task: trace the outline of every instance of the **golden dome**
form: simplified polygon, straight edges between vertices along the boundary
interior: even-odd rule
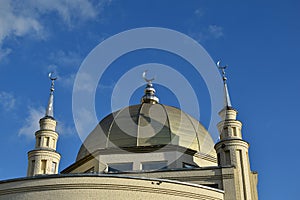
[[[199,121],[177,108],[160,104],[143,103],[138,105],[129,106],[110,114],[104,118],[88,136],[79,151],[76,160],[79,160],[93,152],[100,149],[116,148],[162,146],[171,145],[178,146],[193,150],[205,154],[209,154],[215,158],[214,143],[209,133]]]

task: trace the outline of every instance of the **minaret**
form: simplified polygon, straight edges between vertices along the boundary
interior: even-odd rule
[[[155,92],[156,92],[153,86],[152,82],[154,79],[155,78],[147,79],[146,76],[147,70],[143,72],[143,77],[144,79],[147,83],[147,85],[144,91],[145,94],[144,95],[141,100],[141,103],[147,103],[154,104],[159,103],[159,99],[156,95],[155,97]]]
[[[249,144],[242,139],[242,123],[236,119],[237,114],[237,110],[232,107],[228,90],[227,83],[227,79],[225,75],[225,67],[220,67],[220,60],[217,64],[218,68],[222,71],[222,75],[224,87],[224,107],[219,113],[222,120],[217,126],[220,134],[220,141],[215,145],[215,149],[217,153],[218,161],[218,165],[222,167],[229,166],[233,166],[235,169],[235,184],[234,182],[235,189],[231,184],[230,188],[226,188],[226,184],[224,184],[224,190],[235,191],[236,197],[233,199],[250,200],[256,199],[254,190],[253,188],[252,173],[250,170],[250,165],[248,153]],[[226,197],[226,191],[225,194]]]
[[[32,176],[44,174],[58,174],[58,168],[61,156],[56,150],[56,146],[58,137],[58,133],[56,131],[56,127],[57,123],[53,116],[53,101],[54,85],[54,81],[57,79],[51,76],[53,75],[50,72],[49,77],[51,81],[50,95],[45,115],[39,122],[40,126],[40,130],[36,131],[35,136],[36,140],[35,149],[28,152],[28,165],[27,176]]]

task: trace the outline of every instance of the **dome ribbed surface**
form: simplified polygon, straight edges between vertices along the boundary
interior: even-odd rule
[[[142,103],[144,104],[135,105],[127,107],[110,114],[104,118],[88,136],[78,152],[77,159],[78,160],[95,151],[100,149],[134,147],[172,145],[179,146],[207,154],[211,154],[214,144],[213,140],[205,128],[194,118],[177,108],[160,104],[156,104]]]

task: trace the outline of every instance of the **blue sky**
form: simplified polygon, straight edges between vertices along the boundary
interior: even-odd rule
[[[251,169],[259,172],[259,198],[264,199],[295,199],[297,193],[296,186],[300,177],[296,167],[300,165],[298,154],[300,99],[300,66],[298,62],[300,54],[300,4],[297,0],[279,1],[201,1],[126,1],[116,0],[91,1],[75,0],[71,2],[63,0],[41,1],[34,0],[22,1],[1,0],[0,5],[0,119],[1,135],[0,146],[3,155],[0,167],[0,180],[25,176],[27,168],[27,152],[34,148],[34,133],[38,128],[38,119],[43,116],[49,93],[50,82],[47,77],[48,71],[55,71],[59,77],[55,87],[55,116],[59,123],[60,138],[58,144],[58,150],[62,155],[60,170],[74,162],[81,143],[77,134],[72,115],[72,89],[75,76],[86,56],[102,41],[122,31],[143,27],[163,27],[184,33],[200,43],[215,61],[221,58],[223,63],[229,65],[227,72],[232,104],[239,112],[238,118],[243,122],[243,136],[250,144]],[[100,119],[110,112],[108,108],[113,87],[120,77],[132,66],[154,62],[161,63],[179,69],[179,65],[186,66],[185,62],[166,52],[151,50],[130,53],[117,60],[107,71],[97,91],[96,100],[97,117]],[[199,120],[207,126],[209,122],[209,94],[200,76],[193,76],[193,71],[186,68],[180,72],[187,77],[199,92],[197,96],[200,100],[204,113]],[[179,106],[173,92],[157,84],[157,94],[163,104]],[[138,104],[144,88],[139,86],[130,99],[130,104]],[[142,81],[140,74],[136,75]]]

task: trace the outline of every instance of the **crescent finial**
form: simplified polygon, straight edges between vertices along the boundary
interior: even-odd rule
[[[57,77],[52,75],[54,74],[54,72],[50,72],[48,75],[49,78],[51,78],[49,79],[53,81],[57,79]]]
[[[220,59],[219,62],[218,60],[216,64],[218,68],[222,73],[223,81],[225,82],[227,79],[225,74],[225,70],[227,67],[227,65],[223,66],[222,67],[220,63],[221,63]]]
[[[142,75],[143,78],[146,82],[150,83],[156,78],[154,77],[150,79],[148,79],[147,80],[146,75],[148,71],[149,70],[145,70]]]
[[[217,63],[216,63],[218,68],[220,68],[220,62],[222,61],[218,60]]]
[[[223,66],[221,66],[220,62],[221,64],[221,60],[217,60],[219,61],[216,63],[218,68],[222,70],[227,68],[227,65]]]

